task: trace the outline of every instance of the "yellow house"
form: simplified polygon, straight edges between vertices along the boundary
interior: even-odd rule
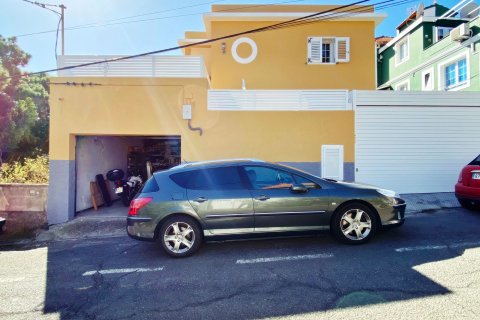
[[[205,32],[186,32],[179,45],[187,45],[180,56],[153,55],[59,71],[58,77],[51,77],[50,178],[48,209],[49,224],[69,220],[78,212],[92,207],[89,185],[97,173],[105,175],[109,169],[120,168],[129,173],[139,172],[145,175],[147,162],[155,170],[163,170],[180,162],[230,158],[255,158],[288,164],[318,175],[345,180],[354,180],[354,118],[349,93],[353,89],[373,90],[376,86],[374,28],[386,16],[373,12],[371,7],[356,7],[347,12],[340,13],[332,6],[290,6],[214,5],[210,13],[204,14]],[[59,67],[72,66],[88,62],[116,58],[112,56],[61,56],[58,60]],[[306,23],[297,19],[321,12]],[[210,43],[205,40],[223,38]]]

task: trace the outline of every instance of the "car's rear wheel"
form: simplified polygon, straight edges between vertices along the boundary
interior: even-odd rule
[[[359,244],[367,242],[373,237],[377,230],[378,222],[375,213],[370,208],[363,204],[359,203],[353,203],[340,207],[334,214],[331,227],[333,233],[336,238],[345,243],[354,244]]]
[[[479,206],[477,206],[471,201],[463,199],[458,199],[459,202],[462,207],[468,210],[474,210],[478,209]]]
[[[164,221],[160,229],[158,240],[166,253],[173,257],[185,257],[190,255],[197,251],[201,245],[202,239],[201,229],[195,220],[186,216],[173,216]]]

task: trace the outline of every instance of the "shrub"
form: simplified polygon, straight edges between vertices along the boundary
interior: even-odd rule
[[[41,155],[33,158],[26,158],[21,161],[14,161],[7,163],[3,163],[0,169],[0,183],[36,183],[43,184],[48,183],[49,171],[48,155]]]

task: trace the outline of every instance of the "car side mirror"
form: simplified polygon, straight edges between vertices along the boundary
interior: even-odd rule
[[[308,192],[308,188],[302,185],[297,185],[295,184],[291,186],[290,189],[292,193],[304,193]]]

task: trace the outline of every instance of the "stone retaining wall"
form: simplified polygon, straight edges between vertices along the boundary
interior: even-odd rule
[[[38,184],[0,184],[0,217],[6,218],[6,222],[0,235],[0,240],[4,240],[27,235],[32,234],[38,229],[47,227],[47,213],[46,215],[48,185]]]

